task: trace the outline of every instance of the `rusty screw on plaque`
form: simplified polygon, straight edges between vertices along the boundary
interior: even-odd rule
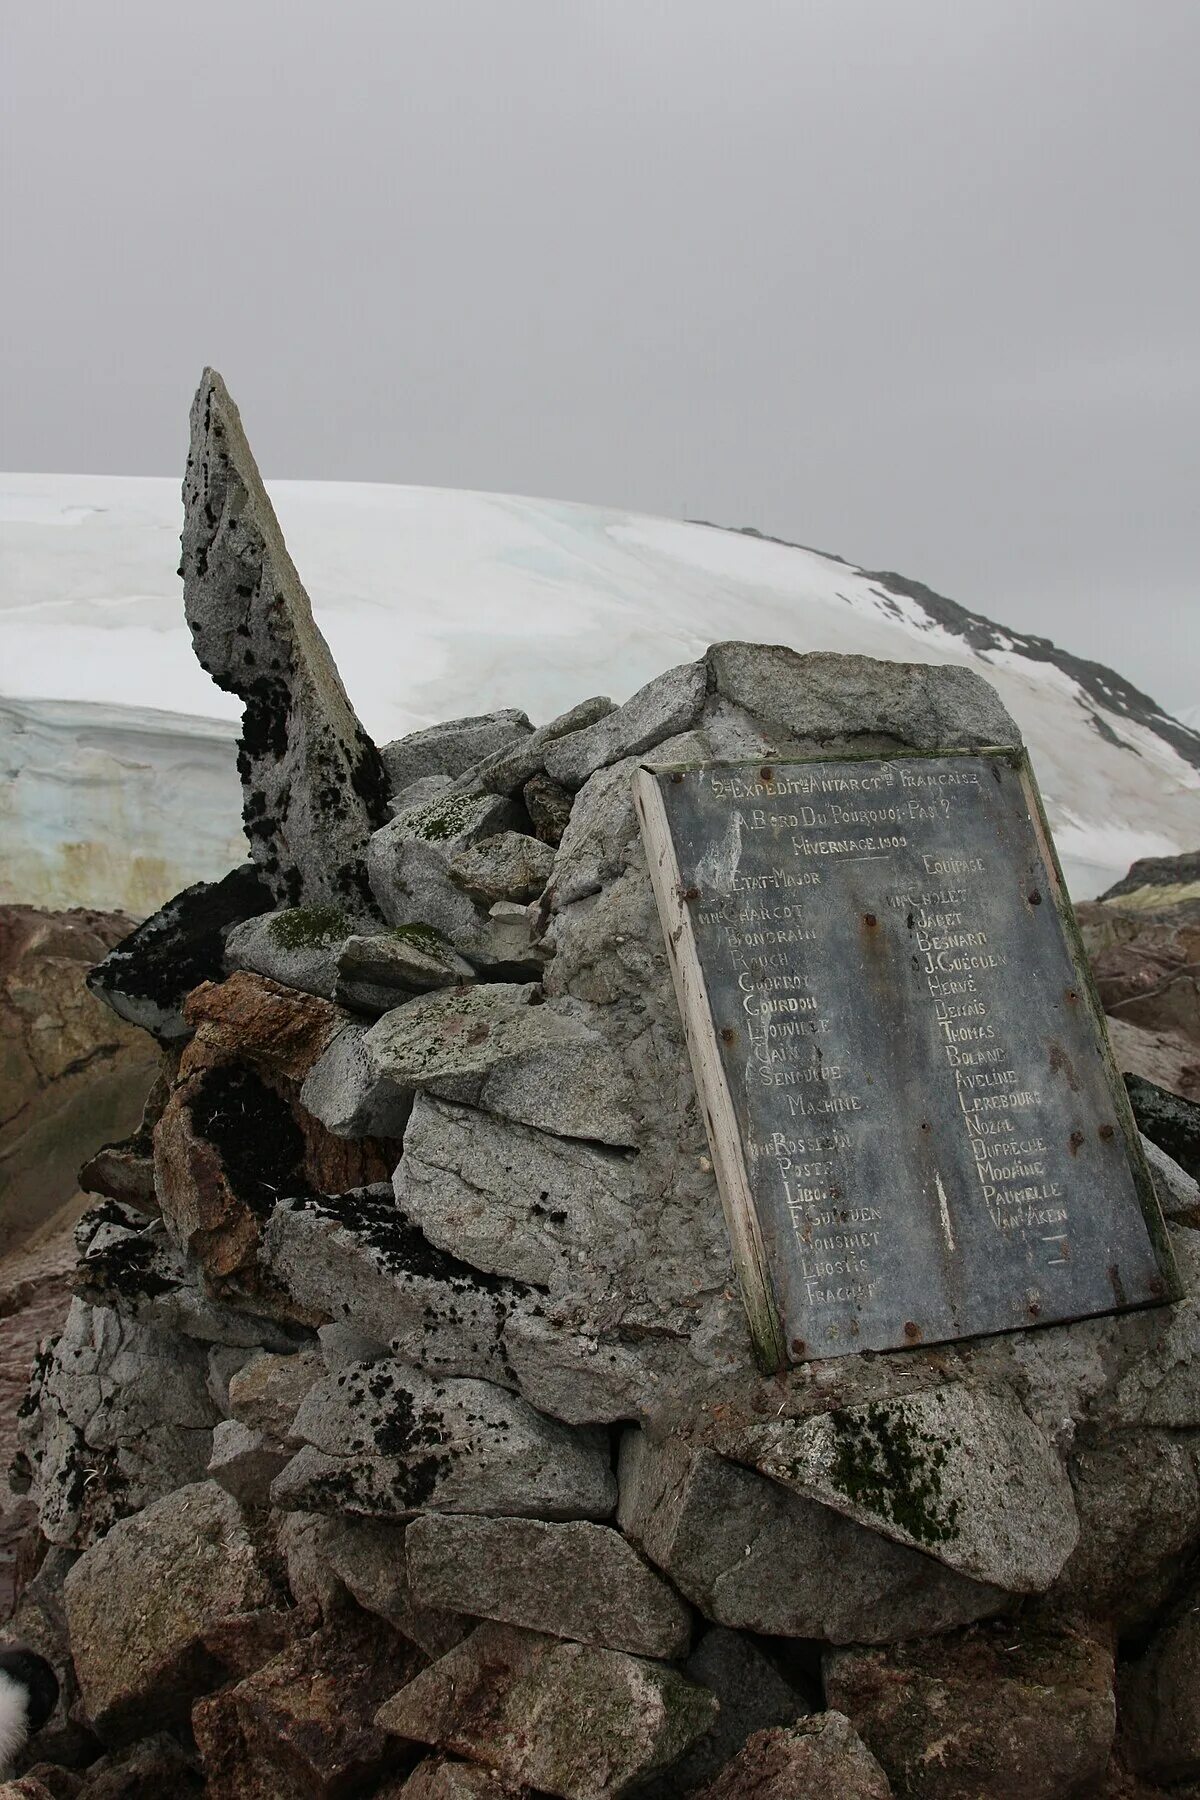
[[[1034,1301],[1029,1303],[1026,1310],[1031,1317],[1036,1318],[1040,1315],[1041,1308],[1040,1303]]]
[[[904,1327],[904,1336],[910,1342],[914,1342],[919,1341],[922,1335],[921,1327],[915,1322],[910,1320],[905,1322]]]
[[[864,922],[868,929],[875,929],[878,923],[877,916],[873,913],[869,912],[864,915]]]
[[[682,783],[683,779],[683,774],[679,772],[672,773],[670,778],[672,783],[677,784]]]
[[[1098,1134],[1101,1140],[1106,1141],[1110,1141],[1114,1136],[1114,1127],[1110,1124],[1105,1124],[1099,1127]]]
[[[1027,896],[1028,902],[1031,906],[1039,906],[1042,902],[1042,897],[1040,893],[1037,889],[1032,889]]]
[[[770,783],[773,779],[773,768],[766,766],[760,768],[759,774],[760,778],[764,783]]]
[[[804,1355],[806,1348],[806,1342],[803,1338],[798,1337],[791,1339],[791,1351],[794,1356],[800,1357]]]
[[[1076,1155],[1083,1144],[1085,1140],[1083,1132],[1076,1130],[1070,1134],[1069,1140],[1069,1146],[1072,1156]]]
[[[727,1026],[722,1028],[720,1034],[722,1042],[727,1045],[731,1045],[735,1043],[737,1039],[737,1032],[735,1028]]]

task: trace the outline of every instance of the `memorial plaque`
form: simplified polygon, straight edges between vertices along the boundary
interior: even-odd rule
[[[1178,1293],[1171,1254],[1123,1086],[1114,1064],[1028,762],[1018,751],[639,770],[634,791],[737,1266],[763,1365],[993,1333],[1152,1304]]]

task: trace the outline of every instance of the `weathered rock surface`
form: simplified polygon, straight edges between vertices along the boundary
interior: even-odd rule
[[[345,1020],[327,1001],[298,993],[243,971],[218,986],[201,987],[188,1002],[188,1015],[199,1029],[181,1059],[177,1080],[155,1131],[156,1183],[164,1217],[174,1240],[200,1264],[211,1293],[258,1297],[260,1310],[270,1310],[269,1297],[258,1294],[257,1259],[262,1226],[280,1195],[341,1190],[390,1176],[398,1153],[394,1146],[369,1138],[351,1144],[329,1131],[302,1103],[302,1083]]]
[[[214,1429],[211,1454],[207,1469],[208,1475],[237,1501],[243,1509],[268,1506],[271,1482],[289,1460],[291,1452],[273,1445],[262,1434],[234,1420],[222,1420]]]
[[[691,1614],[663,1580],[645,1565],[619,1531],[583,1521],[555,1524],[529,1519],[493,1519],[447,1514],[426,1514],[408,1526],[405,1543],[410,1586],[417,1599],[429,1606],[526,1627],[570,1639],[637,1655],[673,1659],[685,1653],[691,1634]]]
[[[307,1318],[341,1322],[390,1346],[394,1354],[430,1372],[481,1377],[512,1386],[503,1351],[502,1334],[509,1311],[530,1295],[527,1287],[484,1273],[431,1243],[398,1206],[390,1185],[331,1197],[313,1196],[279,1202],[266,1228],[262,1251],[273,1278]]]
[[[604,1518],[614,1509],[616,1493],[603,1434],[572,1430],[540,1415],[519,1398],[481,1380],[437,1380],[395,1361],[350,1366],[312,1388],[298,1412],[292,1429],[305,1444],[272,1486],[273,1501],[284,1508],[400,1518],[425,1509],[555,1518]]]
[[[893,1791],[883,1770],[842,1713],[830,1711],[813,1715],[788,1728],[757,1732],[711,1784],[696,1794],[693,1800],[891,1800]]]
[[[383,747],[381,753],[394,797],[420,780],[432,777],[454,777],[528,738],[533,728],[526,714],[516,709],[505,709],[488,714],[453,719],[408,735]]]
[[[197,1702],[192,1721],[210,1800],[280,1800],[283,1795],[305,1796],[305,1800],[338,1800],[344,1795],[363,1792],[384,1771],[395,1752],[385,1733],[374,1724],[374,1714],[384,1697],[419,1666],[420,1656],[380,1619],[351,1613],[284,1648],[280,1654],[236,1684]]]
[[[449,858],[450,877],[481,907],[490,907],[501,900],[515,903],[528,902],[538,896],[548,880],[554,859],[552,849],[537,839],[511,829],[479,840]]]
[[[751,1735],[773,1727],[794,1726],[812,1711],[809,1699],[788,1680],[759,1644],[745,1634],[717,1626],[704,1633],[685,1665],[686,1676],[714,1693],[720,1708],[715,1725],[659,1781],[663,1794],[688,1793],[710,1779],[742,1751]]]
[[[574,733],[583,731],[615,710],[610,698],[598,696],[583,701],[522,739],[478,762],[463,773],[458,784],[461,790],[470,793],[493,792],[516,796],[534,776],[545,773],[547,755],[550,746]]]
[[[183,491],[185,513],[181,559],[185,610],[198,659],[219,686],[238,695],[245,705],[238,763],[244,795],[243,818],[254,856],[278,900],[289,905],[327,902],[373,909],[364,863],[367,838],[385,821],[388,780],[381,758],[356,717],[290,557],[233,404],[218,373],[206,370],[192,408],[190,449]]]
[[[1157,1144],[1143,1135],[1142,1147],[1154,1181],[1156,1195],[1165,1218],[1195,1227],[1200,1225],[1200,1184]]]
[[[207,1362],[203,1348],[176,1334],[144,1328],[105,1308],[94,1308],[75,1300],[61,1335],[38,1361],[20,1419],[20,1436],[43,1534],[51,1543],[84,1545],[103,1534],[118,1519],[204,1475],[217,1413],[207,1388]]]
[[[639,690],[628,702],[587,727],[557,740],[546,752],[545,769],[547,775],[567,789],[578,789],[597,769],[642,753],[696,724],[707,692],[708,670],[703,660],[666,671]]]
[[[512,1789],[488,1770],[476,1765],[433,1758],[422,1763],[403,1784],[380,1791],[377,1800],[420,1800],[511,1800]]]
[[[282,1444],[289,1441],[292,1421],[301,1402],[311,1387],[325,1372],[319,1352],[305,1348],[294,1354],[257,1353],[241,1364],[229,1379],[227,1401],[230,1416],[249,1429],[260,1433],[270,1442]]]
[[[378,1110],[423,1090],[559,1134],[620,1144],[629,1136],[631,1096],[621,1066],[583,1007],[569,1001],[537,1005],[540,994],[533,986],[501,983],[425,994],[383,1016],[359,1041],[353,1061],[339,1053],[338,1083],[319,1063],[312,1077],[313,1090],[322,1089],[321,1103],[327,1115],[350,1118]]]
[[[333,1000],[336,981],[339,950],[354,926],[349,914],[337,906],[286,909],[250,919],[232,928],[226,937],[224,957],[226,971],[247,970],[291,989]]]
[[[1064,1795],[1094,1793],[1107,1765],[1115,1728],[1112,1654],[1098,1643],[1063,1627],[1035,1620],[1021,1626],[977,1627],[958,1637],[879,1650],[847,1649],[827,1653],[824,1672],[827,1704],[848,1716],[899,1792],[933,1800],[1011,1800],[1058,1800]]]
[[[444,940],[427,927],[414,926],[375,936],[350,936],[341,947],[337,960],[335,994],[340,1004],[375,1016],[392,1009],[414,994],[474,980],[475,969]]]
[[[365,1039],[371,1028],[365,1020],[355,1019],[345,1023],[310,1070],[299,1092],[303,1109],[336,1136],[350,1139],[369,1138],[402,1139],[413,1106],[413,1090],[382,1081]]]
[[[462,1639],[475,1623],[439,1607],[424,1605],[415,1597],[409,1576],[407,1548],[410,1525],[364,1518],[341,1517],[322,1520],[321,1550],[332,1570],[361,1607],[382,1617],[431,1658],[440,1657]]]
[[[1173,1783],[1200,1779],[1200,1594],[1193,1583],[1165,1626],[1156,1633],[1143,1655],[1123,1669],[1119,1689],[1122,1741],[1128,1760],[1138,1772],[1161,1783]]]
[[[753,1433],[749,1461],[773,1480],[903,1544],[919,1549],[960,1573],[1015,1593],[1044,1591],[1058,1575],[1078,1541],[1078,1525],[1068,1475],[1053,1447],[1012,1395],[960,1383],[865,1406],[839,1409],[800,1421],[778,1421]]]
[[[537,837],[550,846],[557,846],[560,842],[571,814],[573,797],[569,791],[542,774],[530,777],[523,789],[523,800]]]
[[[471,956],[481,951],[483,940],[483,919],[473,900],[451,882],[444,853],[419,839],[403,837],[377,848],[372,841],[372,880],[382,915],[392,927],[428,933],[450,945],[459,954]]]
[[[1073,1487],[1080,1524],[1080,1542],[1056,1584],[1054,1594],[1064,1607],[1096,1620],[1109,1620],[1122,1634],[1144,1631],[1165,1605],[1178,1584],[1180,1571],[1200,1537],[1200,1433],[1125,1429],[1097,1443],[1081,1445],[1071,1459]]]
[[[224,947],[228,930],[244,920],[265,912],[271,906],[271,891],[259,873],[249,865],[234,870],[217,883],[199,883],[184,890],[112,948],[87,977],[87,988],[126,1021],[142,1027],[165,1044],[186,1041],[193,1029],[182,1013],[185,998],[200,982],[221,980],[224,973]]]
[[[1141,1132],[1156,1143],[1192,1178],[1200,1181],[1200,1105],[1182,1094],[1169,1092],[1142,1077],[1126,1075],[1126,1084],[1134,1114]]]
[[[86,1551],[67,1574],[64,1587],[72,1654],[88,1717],[106,1742],[124,1742],[165,1724],[186,1721],[192,1700],[221,1676],[202,1639],[205,1629],[232,1615],[267,1603],[269,1584],[235,1501],[213,1482],[180,1487],[134,1517],[116,1522],[103,1540]]]
[[[153,1045],[89,993],[83,974],[129,932],[132,922],[123,915],[76,910],[60,913],[10,906],[0,908],[0,1181],[3,1185],[3,1216],[0,1220],[0,1255],[8,1254],[76,1196],[78,1166],[105,1137],[123,1137],[134,1130],[160,1061]]]
[[[769,1635],[869,1643],[940,1632],[1001,1609],[1008,1599],[1000,1590],[963,1578],[926,1557],[703,1449],[695,1452],[679,1442],[655,1443],[645,1432],[630,1431],[622,1442],[618,1520],[623,1530],[709,1618],[731,1627]]]
[[[600,1800],[628,1793],[635,1783],[674,1761],[713,1721],[718,1708],[712,1695],[664,1665],[489,1623],[414,1680],[379,1711],[378,1723],[398,1736],[438,1745],[492,1768],[504,1778],[570,1800]]]

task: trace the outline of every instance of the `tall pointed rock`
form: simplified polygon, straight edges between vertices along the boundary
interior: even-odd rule
[[[359,914],[375,911],[363,862],[367,838],[386,821],[387,778],[379,753],[357,719],[290,557],[234,404],[219,373],[206,368],[192,407],[190,448],[183,488],[182,574],[185,610],[198,660],[221,688],[239,695],[245,706],[238,760],[244,795],[243,818],[253,855],[280,904],[335,903]]]

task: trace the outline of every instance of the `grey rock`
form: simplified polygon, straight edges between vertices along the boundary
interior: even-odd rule
[[[577,1280],[579,1267],[604,1256],[606,1246],[628,1246],[636,1226],[636,1209],[641,1196],[635,1159],[625,1152],[608,1150],[502,1120],[422,1093],[417,1097],[394,1180],[398,1204],[436,1246],[460,1256],[476,1268],[520,1282],[559,1286]]]
[[[273,1515],[276,1524],[275,1541],[278,1554],[282,1561],[289,1590],[296,1604],[323,1619],[330,1619],[345,1607],[347,1590],[334,1570],[325,1548],[338,1523],[336,1519],[315,1513],[292,1511]]]
[[[369,1137],[402,1138],[412,1106],[412,1090],[382,1081],[366,1042],[369,1026],[365,1021],[351,1021],[336,1035],[309,1072],[301,1088],[301,1105],[335,1135],[352,1138]]]
[[[713,1696],[663,1664],[488,1623],[419,1676],[379,1710],[377,1723],[398,1736],[438,1745],[490,1767],[507,1779],[568,1800],[613,1800],[677,1759],[711,1723],[718,1709]]]
[[[1139,1134],[1143,1152],[1152,1174],[1156,1194],[1165,1217],[1192,1226],[1200,1225],[1200,1184],[1157,1144],[1143,1134]]]
[[[214,1431],[207,1473],[245,1509],[267,1505],[271,1483],[289,1459],[290,1453],[273,1445],[260,1433],[232,1419],[220,1421]]]
[[[539,1630],[560,1637],[643,1656],[673,1659],[685,1653],[691,1636],[691,1614],[663,1580],[643,1563],[627,1540],[611,1528],[587,1522],[552,1523],[522,1518],[493,1519],[447,1514],[426,1514],[408,1526],[405,1543],[410,1588],[418,1600],[429,1606]]]
[[[318,1327],[317,1333],[323,1365],[327,1373],[338,1374],[351,1363],[377,1361],[388,1357],[389,1351],[387,1343],[369,1336],[342,1322],[335,1322]]]
[[[209,1350],[207,1361],[207,1389],[216,1409],[223,1416],[229,1416],[229,1383],[233,1376],[257,1351],[249,1347],[240,1346],[212,1345]]]
[[[599,768],[644,752],[679,733],[689,730],[698,719],[706,696],[709,672],[704,660],[667,670],[638,691],[629,701],[594,724],[559,740],[547,750],[545,765],[547,776],[569,789],[577,789]]]
[[[544,772],[547,750],[556,741],[590,726],[614,710],[612,701],[606,697],[594,697],[580,703],[555,719],[533,731],[530,736],[483,760],[464,772],[458,785],[468,792],[493,792],[515,795],[535,776]]]
[[[758,1732],[708,1786],[696,1793],[693,1800],[774,1800],[860,1800],[891,1800],[893,1791],[883,1770],[843,1714],[832,1710],[815,1714],[786,1729],[772,1729]]]
[[[631,1126],[631,1095],[621,1067],[585,1008],[570,1000],[537,1005],[541,993],[534,986],[502,983],[439,992],[421,996],[383,1016],[362,1038],[365,1078],[355,1106],[370,1109],[424,1089],[539,1128],[610,1143],[628,1142]],[[309,1081],[322,1070],[318,1062]]]
[[[215,883],[198,883],[180,892],[118,944],[86,977],[87,988],[123,1019],[140,1026],[166,1045],[185,1042],[193,1033],[181,1010],[187,995],[200,981],[223,979],[226,934],[232,926],[271,908],[271,889],[257,870],[246,864]]]
[[[687,1793],[712,1777],[743,1749],[750,1735],[776,1727],[792,1726],[814,1711],[808,1699],[780,1671],[758,1644],[742,1633],[716,1626],[704,1634],[684,1666],[688,1678],[708,1688],[718,1699],[720,1710],[714,1728],[696,1743],[670,1771],[667,1777],[672,1793]]]
[[[456,777],[471,767],[527,738],[534,729],[526,715],[517,709],[506,709],[491,713],[450,720],[410,734],[381,748],[393,795],[398,795],[411,784],[425,779]]]
[[[1200,1778],[1200,1595],[1193,1583],[1167,1623],[1156,1633],[1142,1655],[1122,1669],[1119,1690],[1122,1742],[1129,1763],[1140,1774],[1155,1782],[1171,1784]]]
[[[229,1409],[232,1419],[276,1445],[286,1445],[290,1439],[292,1419],[309,1388],[326,1373],[323,1359],[316,1350],[309,1349],[293,1355],[281,1355],[262,1352],[248,1359],[231,1378],[229,1385]]]
[[[386,1620],[433,1659],[445,1654],[471,1630],[471,1622],[439,1606],[423,1604],[413,1593],[408,1558],[408,1534],[415,1526],[371,1519],[334,1517],[328,1520],[322,1549],[336,1575],[362,1607]]]
[[[617,1497],[603,1434],[575,1431],[541,1416],[518,1397],[481,1380],[436,1379],[395,1361],[348,1366],[311,1389],[294,1420],[294,1431],[306,1444],[274,1483],[272,1498],[280,1508],[401,1517],[426,1509],[556,1518],[605,1518]]]
[[[64,1590],[73,1661],[81,1688],[85,1713],[105,1741],[118,1743],[141,1736],[149,1728],[186,1722],[193,1699],[221,1677],[201,1642],[206,1628],[229,1616],[266,1604],[270,1594],[265,1573],[234,1499],[213,1481],[182,1486],[134,1517],[116,1521],[104,1539],[83,1554],[66,1575]],[[131,1604],[120,1604],[120,1596],[137,1597]]]
[[[531,901],[541,893],[549,877],[554,860],[552,848],[537,839],[516,831],[508,830],[479,840],[451,857],[449,863],[450,876],[479,906],[490,907],[500,901],[519,903]]]
[[[959,1573],[1017,1594],[1043,1592],[1059,1574],[1078,1541],[1078,1524],[1069,1478],[1057,1453],[1012,1394],[960,1382],[861,1407],[844,1408],[801,1420],[779,1420],[751,1432],[747,1461],[791,1491],[818,1502],[899,1543],[911,1545]],[[895,1467],[904,1468],[907,1487],[897,1488]]]
[[[573,796],[567,789],[552,781],[543,773],[530,778],[523,788],[523,800],[537,837],[550,846],[557,846],[560,842],[571,814]]]
[[[474,980],[475,968],[455,951],[451,945],[428,927],[414,926],[374,936],[350,936],[340,948],[336,963],[335,998],[344,1006],[378,1016],[418,993]]]
[[[501,792],[468,792],[452,789],[419,806],[398,813],[373,837],[372,872],[396,846],[408,842],[417,842],[438,851],[445,862],[481,840],[506,832],[516,825],[519,815],[510,798]]]
[[[1200,1435],[1152,1430],[1125,1430],[1079,1447],[1070,1462],[1080,1529],[1079,1543],[1054,1588],[1055,1600],[1086,1617],[1111,1620],[1123,1635],[1144,1632],[1164,1607],[1177,1585],[1179,1572],[1200,1539]]]
[[[750,714],[768,734],[783,732],[793,744],[806,742],[832,750],[840,744],[866,751],[902,745],[929,750],[1021,745],[1020,733],[992,687],[975,672],[957,665],[903,664],[823,652],[802,654],[781,646],[728,642],[711,646],[706,658],[717,693]]]
[[[335,993],[338,952],[353,923],[341,908],[329,907],[317,909],[288,909],[245,921],[231,929],[225,943],[225,966],[227,970],[246,969],[291,988],[333,1000]]]
[[[413,837],[399,836],[385,841],[381,833],[372,839],[368,860],[372,885],[384,917],[392,927],[414,927],[432,933],[461,952],[467,953],[481,945],[482,917],[472,900],[451,882],[442,850]]]
[[[694,1451],[681,1442],[655,1442],[644,1432],[630,1431],[621,1445],[619,1523],[624,1531],[701,1611],[720,1624],[767,1635],[825,1639],[834,1642],[880,1642],[943,1631],[997,1611],[1009,1602],[1004,1593],[954,1574],[917,1552],[898,1545],[705,1450]]]
[[[390,1187],[358,1189],[339,1196],[310,1196],[278,1203],[264,1232],[263,1256],[277,1285],[309,1315],[336,1319],[370,1338],[389,1343],[392,1353],[430,1372],[462,1376],[477,1376],[510,1385],[501,1339],[508,1312],[527,1298],[528,1288],[480,1271],[431,1243],[398,1205]]]
[[[423,807],[440,795],[447,793],[454,785],[453,778],[447,775],[430,775],[419,779],[394,792],[389,803],[391,816],[418,807]],[[386,748],[381,753],[385,758],[386,765]]]
[[[254,856],[279,900],[287,904],[330,902],[374,909],[363,864],[367,839],[385,820],[388,781],[380,755],[355,716],[289,555],[234,406],[219,375],[206,369],[192,408],[190,450],[184,483],[183,576],[185,611],[198,658],[219,686],[242,697],[245,709],[239,761],[244,797],[244,820]]]
[[[153,1329],[179,1333],[197,1341],[246,1351],[264,1345],[279,1351],[294,1345],[294,1329],[253,1313],[240,1311],[209,1299],[200,1287],[198,1271],[168,1236],[162,1218],[148,1220],[133,1204],[110,1201],[82,1216],[74,1236],[80,1254],[72,1284],[78,1296],[94,1305],[110,1308],[126,1319]]]
[[[205,1348],[173,1333],[145,1328],[105,1308],[92,1308],[78,1298],[73,1301],[61,1335],[37,1365],[19,1423],[20,1443],[32,1469],[32,1496],[38,1507],[40,1528],[50,1543],[84,1545],[108,1531],[113,1521],[204,1475],[218,1413],[208,1389]]]
[[[482,942],[475,954],[476,965],[484,979],[504,979],[520,981],[539,981],[552,954],[543,938],[533,935],[536,909],[514,903],[498,902],[491,907],[483,926]]]

